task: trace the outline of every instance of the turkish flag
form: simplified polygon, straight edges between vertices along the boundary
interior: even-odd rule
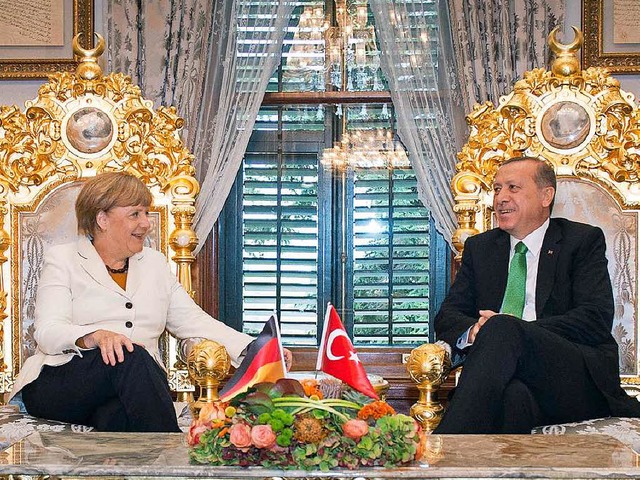
[[[333,305],[329,304],[327,308],[323,336],[320,347],[316,369],[334,376],[358,391],[377,400],[379,398],[369,380],[365,370],[357,355],[351,341],[346,332],[342,322]]]

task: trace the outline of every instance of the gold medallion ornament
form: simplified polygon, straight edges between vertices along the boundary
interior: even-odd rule
[[[88,154],[100,152],[106,149],[109,145],[114,137],[114,126],[110,117],[101,110],[94,107],[87,107],[78,110],[70,116],[66,118],[66,128],[64,128],[69,146],[82,154]]]

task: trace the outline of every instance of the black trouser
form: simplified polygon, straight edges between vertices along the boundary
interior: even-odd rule
[[[580,421],[610,415],[606,400],[593,381],[587,368],[581,351],[575,344],[535,324],[501,315],[491,318],[480,330],[465,361],[459,383],[443,419],[434,433],[529,433],[533,427],[544,424]]]
[[[104,364],[99,349],[83,352],[83,357],[76,356],[68,363],[58,366],[44,366],[37,379],[23,388],[22,397],[28,413],[38,417],[91,426],[102,431],[167,432],[180,432],[165,373],[145,349],[136,345],[132,353],[125,351],[125,361],[114,366]]]

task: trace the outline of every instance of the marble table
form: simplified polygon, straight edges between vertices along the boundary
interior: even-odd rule
[[[637,456],[627,447],[613,438],[602,435],[567,435],[559,436],[525,435],[433,435],[427,438],[425,457],[409,466],[396,469],[375,468],[352,471],[313,472],[270,470],[258,467],[245,469],[238,467],[213,467],[189,463],[188,450],[182,434],[130,434],[90,432],[78,433],[64,431],[35,433],[0,452],[0,478],[22,478],[26,476],[56,478],[98,477],[195,478],[235,479],[241,478],[280,479],[298,478],[337,479],[498,478],[624,478],[640,477],[640,463]]]

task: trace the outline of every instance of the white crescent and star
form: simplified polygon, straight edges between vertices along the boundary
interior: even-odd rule
[[[344,358],[344,356],[336,356],[332,351],[332,347],[334,342],[337,338],[342,336],[346,338],[350,342],[349,338],[345,331],[340,329],[336,329],[331,332],[328,337],[327,342],[327,350],[326,354],[328,359],[333,361],[340,360]],[[360,362],[356,352],[350,349],[349,354],[349,360],[353,361],[357,363]]]

